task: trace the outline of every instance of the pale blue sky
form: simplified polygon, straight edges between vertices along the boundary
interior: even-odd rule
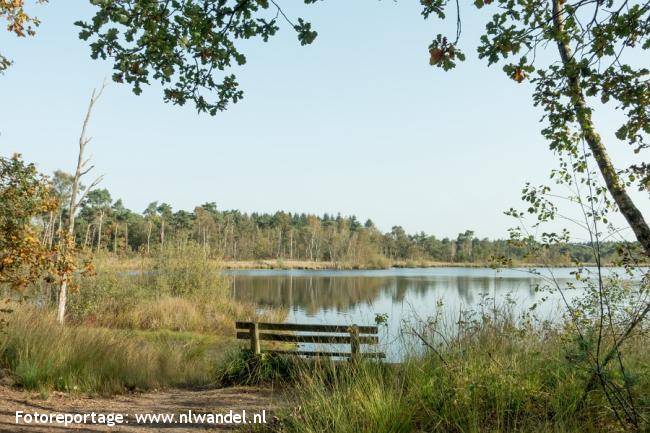
[[[520,190],[525,181],[543,182],[555,160],[540,136],[539,111],[530,104],[530,86],[509,81],[497,66],[489,69],[475,57],[474,47],[482,26],[469,7],[465,18],[463,40],[469,59],[451,74],[428,66],[427,45],[444,28],[438,21],[423,21],[417,1],[328,1],[309,7],[287,0],[284,7],[289,16],[303,16],[312,22],[319,35],[313,46],[302,47],[287,27],[268,43],[245,43],[248,63],[238,74],[246,98],[219,116],[197,115],[191,106],[180,107],[163,104],[160,88],[153,84],[138,98],[125,86],[111,83],[97,107],[89,129],[94,141],[88,147],[98,174],[105,174],[104,186],[134,210],[141,211],[153,200],[168,202],[176,209],[188,209],[207,201],[216,201],[219,208],[273,212],[277,210],[355,214],[362,220],[372,218],[384,231],[399,223],[409,232],[421,231],[449,237],[470,228],[480,236],[505,237],[511,222],[501,211],[519,204]],[[48,174],[56,169],[73,170],[80,127],[89,95],[111,72],[110,64],[89,59],[89,47],[77,38],[78,30],[71,23],[92,13],[86,1],[57,1],[34,9],[43,22],[35,39],[19,40],[0,32],[0,47],[15,63],[0,80],[0,152],[5,155],[18,151]],[[612,111],[597,112],[605,133],[610,134],[616,123]],[[628,152],[623,146],[615,156],[620,163]],[[648,215],[647,196],[639,196]]]

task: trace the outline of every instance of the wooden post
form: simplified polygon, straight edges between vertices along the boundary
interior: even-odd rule
[[[259,330],[258,323],[253,321],[253,325],[250,331],[251,339],[251,350],[255,355],[259,355],[261,353],[259,337]]]
[[[351,347],[352,361],[357,361],[360,350],[359,333],[359,329],[357,325],[352,325],[350,328]]]

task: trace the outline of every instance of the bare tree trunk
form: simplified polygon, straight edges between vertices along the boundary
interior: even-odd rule
[[[55,235],[55,227],[56,225],[54,220],[49,234],[49,241],[48,246],[50,250],[52,249],[54,237]],[[58,229],[60,233],[64,233],[63,232],[61,225],[61,212],[59,212],[59,214],[58,218],[59,224]]]
[[[88,224],[85,235],[84,239],[83,248],[84,249],[86,248],[88,243],[90,231],[92,224]]]
[[[234,234],[235,228],[235,224],[233,224],[231,228],[231,244],[233,248],[232,253],[233,260],[236,255],[236,242]]]
[[[43,232],[43,237],[41,241],[42,245],[49,245],[50,234],[53,230],[54,220],[54,212],[50,211],[48,219],[48,221]]]
[[[52,243],[51,239],[53,238],[54,222],[54,216],[53,212],[51,212],[49,218],[47,229],[44,240],[44,245],[50,248]]]
[[[54,237],[55,237],[55,233],[58,229],[59,235],[59,239],[63,233],[61,212],[59,212],[58,217],[58,227],[57,225],[52,212],[51,216],[52,215],[50,227],[48,231],[46,244],[50,250],[52,249]]]
[[[161,219],[161,229],[160,234],[161,246],[165,245],[164,244],[165,232],[165,220],[163,219]]]
[[[48,221],[43,221],[43,231],[41,240],[41,244],[43,245],[47,245],[48,235],[49,233],[50,223],[52,219],[52,212],[50,212],[48,217]]]
[[[573,55],[572,50],[567,41],[564,23],[565,17],[564,3],[560,0],[553,0],[553,19],[555,28],[558,32],[557,45],[565,69],[575,71],[568,74],[568,82],[571,100],[577,120],[580,125],[585,139],[595,159],[609,191],[621,212],[632,229],[638,241],[641,245],[646,255],[650,258],[650,229],[642,214],[630,197],[626,190],[625,186],[613,165],[602,139],[595,129],[591,115],[591,109],[588,108],[579,79],[579,68]]]
[[[222,249],[224,257],[225,255],[226,257],[228,252],[227,249],[228,244],[227,242],[228,224],[227,221],[223,232],[223,245]]]
[[[147,255],[151,254],[150,253],[150,240],[152,229],[152,222],[150,219],[149,223],[147,235]]]
[[[76,171],[73,179],[70,200],[67,236],[59,240],[62,244],[63,260],[69,260],[65,256],[70,250],[74,249],[74,227],[76,210],[79,203],[83,200],[83,196],[77,201],[81,177],[88,173],[94,167],[85,168],[89,160],[84,160],[84,153],[85,147],[91,139],[85,135],[93,107],[103,92],[105,85],[103,85],[99,91],[93,90],[82,128],[79,140],[79,150]],[[65,272],[62,276],[59,289],[57,319],[58,323],[64,324],[67,297],[67,292],[68,282],[71,277],[70,273]],[[84,195],[101,181],[101,175],[86,190]]]
[[[56,224],[56,222],[53,215],[50,229],[48,235],[48,237],[47,244],[50,249],[52,248],[55,230]]]
[[[95,246],[95,242],[94,244],[96,237],[95,235],[97,230],[95,225],[92,225],[92,230],[90,238],[89,248],[91,253]]]
[[[97,240],[97,244],[96,251],[99,252],[101,247],[102,226],[104,212],[105,211],[101,210],[100,213],[98,228]]]
[[[128,222],[125,222],[125,253],[128,253],[129,248],[128,235]]]
[[[60,324],[64,324],[65,316],[65,309],[67,301],[67,289],[68,277],[64,276],[61,283],[59,290],[58,302],[57,321]]]
[[[116,255],[117,253],[117,242],[118,230],[118,226],[119,225],[115,224],[114,231],[114,239],[113,246],[114,246],[113,251]]]

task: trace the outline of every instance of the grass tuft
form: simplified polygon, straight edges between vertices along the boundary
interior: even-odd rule
[[[605,396],[596,389],[583,400],[588,372],[576,367],[567,354],[566,330],[534,329],[499,320],[487,320],[441,345],[437,353],[414,355],[402,364],[389,365],[366,362],[356,365],[345,362],[336,364],[335,368],[315,368],[307,362],[291,372],[289,383],[296,384],[296,409],[286,410],[271,431],[285,433],[366,433],[425,432],[464,433],[502,432],[585,432],[620,431],[621,427],[608,405]],[[629,367],[635,374],[636,409],[647,420],[650,416],[650,375],[647,368],[650,360],[646,341],[638,341],[627,350]]]
[[[214,361],[205,355],[210,343],[200,339],[175,339],[162,336],[148,337],[132,332],[77,326],[60,326],[55,321],[53,315],[22,307],[10,315],[6,328],[0,338],[0,367],[11,371],[16,384],[28,389],[43,390],[53,389],[66,391],[108,394],[178,385],[206,384],[214,381]]]

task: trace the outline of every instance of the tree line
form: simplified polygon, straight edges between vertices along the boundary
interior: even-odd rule
[[[441,238],[422,232],[409,234],[400,226],[395,226],[388,232],[383,232],[369,219],[362,223],[356,217],[330,214],[318,215],[278,211],[274,213],[247,213],[236,210],[220,210],[213,201],[195,207],[193,211],[175,210],[168,203],[153,201],[140,213],[125,207],[121,199],[113,199],[108,189],[93,189],[85,195],[79,206],[74,232],[74,240],[78,248],[92,252],[106,251],[117,255],[150,254],[170,242],[181,240],[191,240],[202,246],[211,257],[237,261],[270,259],[281,260],[322,261],[386,267],[387,262],[419,260],[455,263],[487,263],[499,257],[522,263],[528,262],[525,248],[503,239],[495,240],[480,238],[471,229],[460,233],[455,238],[445,237]],[[46,245],[55,245],[69,215],[67,204],[71,193],[73,176],[57,170],[51,178],[52,191],[60,205],[39,219],[42,242]],[[547,250],[545,259],[554,264],[567,264],[576,261],[588,263],[593,261],[591,250],[586,244],[568,243]],[[616,243],[604,244],[605,257],[613,259],[616,253]],[[539,256],[532,261],[540,263]]]

